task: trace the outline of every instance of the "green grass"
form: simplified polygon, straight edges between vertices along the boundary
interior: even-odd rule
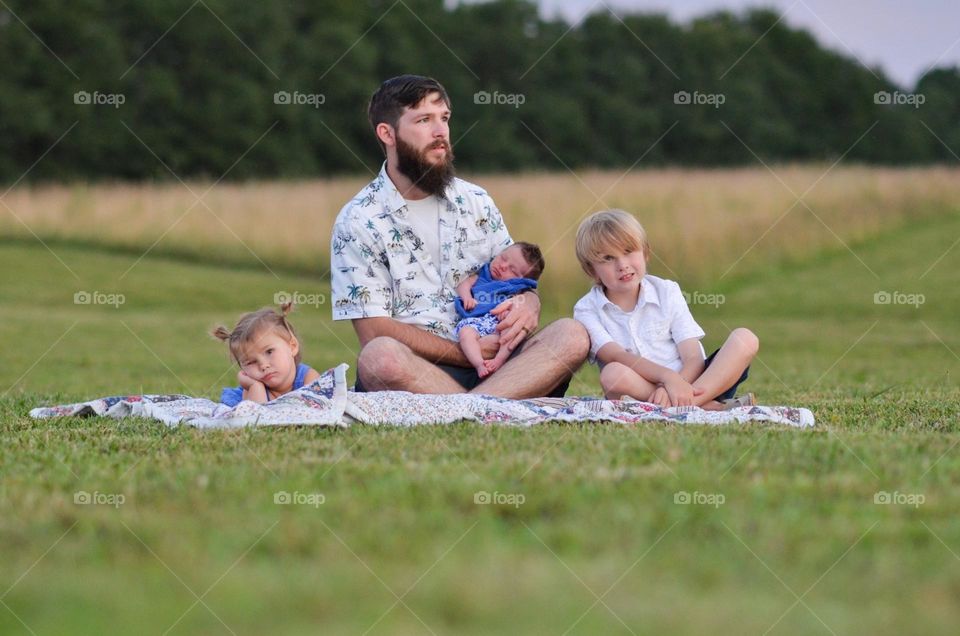
[[[678,633],[953,633],[960,618],[960,520],[959,340],[956,329],[958,247],[929,269],[960,235],[960,220],[955,214],[897,229],[851,248],[863,264],[844,247],[724,280],[699,292],[725,294],[721,306],[693,306],[713,348],[728,329],[745,324],[760,334],[762,349],[748,385],[766,402],[809,406],[819,421],[811,432],[764,426],[701,427],[548,425],[529,430],[468,425],[402,430],[370,427],[197,432],[139,420],[30,420],[25,412],[35,405],[129,392],[181,392],[214,396],[234,375],[221,344],[204,336],[210,326],[272,301],[274,291],[329,292],[326,282],[294,274],[259,272],[147,257],[118,280],[137,257],[60,244],[52,247],[75,276],[40,244],[0,244],[0,265],[7,274],[0,290],[0,431],[0,633],[230,633],[491,633]],[[356,360],[356,342],[349,325],[333,324],[325,306],[300,308],[294,318],[305,344],[305,360],[319,368]],[[72,304],[77,290],[124,293],[127,301],[118,308]],[[925,294],[920,307],[873,304],[877,291]],[[878,490],[924,495],[920,507],[873,504]],[[73,504],[77,491],[124,495],[119,507]],[[275,505],[277,491],[324,494],[323,505]],[[674,504],[678,491],[723,495],[719,507]],[[520,494],[523,505],[474,505],[477,491]],[[575,379],[572,392],[597,394],[596,371],[587,367]],[[547,318],[568,314],[569,307],[551,307]]]

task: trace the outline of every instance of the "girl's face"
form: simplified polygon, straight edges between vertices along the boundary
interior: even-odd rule
[[[251,378],[262,383],[269,389],[276,391],[287,391],[292,389],[296,374],[296,366],[295,357],[299,350],[299,343],[295,337],[286,338],[276,331],[269,329],[257,334],[252,341],[247,344],[238,360],[242,371]]]

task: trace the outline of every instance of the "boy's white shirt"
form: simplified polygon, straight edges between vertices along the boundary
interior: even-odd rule
[[[682,363],[677,344],[691,338],[701,340],[706,334],[694,319],[676,282],[645,274],[642,280],[637,305],[632,311],[626,312],[607,298],[601,286],[597,284],[575,304],[574,318],[584,325],[591,338],[590,361],[597,362],[596,355],[600,348],[611,342],[617,343],[627,351],[675,371],[681,371]],[[700,344],[701,355],[706,356],[702,344]]]

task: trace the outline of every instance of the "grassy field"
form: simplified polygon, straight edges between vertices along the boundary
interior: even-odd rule
[[[725,276],[737,253],[725,251],[711,272],[691,242],[678,245],[652,272],[669,276],[668,266],[701,302],[692,307],[713,348],[733,326],[751,326],[763,343],[748,386],[765,402],[809,406],[819,421],[811,432],[764,426],[709,428],[551,425],[525,430],[464,425],[406,430],[384,428],[257,430],[202,433],[143,421],[30,421],[25,412],[33,406],[107,394],[169,391],[214,396],[234,375],[222,344],[204,335],[211,326],[271,300],[277,290],[328,294],[328,284],[293,262],[271,268],[176,260],[176,240],[137,262],[140,252],[99,248],[96,236],[51,236],[47,245],[15,236],[0,243],[0,267],[8,273],[0,290],[0,431],[0,633],[335,633],[408,634],[566,633],[953,634],[960,617],[960,449],[960,340],[955,327],[960,297],[954,274],[960,262],[960,200],[940,173],[864,172],[844,196],[836,183],[832,195],[849,218],[835,237],[806,210],[796,209]],[[301,306],[295,315],[308,362],[319,368],[356,360],[356,342],[349,326],[331,323],[329,305]],[[546,319],[567,315],[587,281],[576,277],[550,298]],[[767,209],[768,226],[788,207],[754,201],[745,190],[738,215]],[[574,393],[597,394],[596,370],[585,367],[572,383]],[[77,292],[124,295],[122,304],[73,304]],[[476,505],[478,491],[522,496],[523,504]],[[807,240],[786,223],[795,216],[821,229]],[[901,183],[890,199],[857,184]],[[277,492],[297,493],[311,505],[276,505]],[[514,234],[527,220],[501,203]],[[738,244],[742,253],[763,231],[752,226]],[[75,504],[80,491],[95,494],[100,505]],[[700,504],[677,504],[677,493],[695,493]],[[631,201],[617,189],[609,203],[631,208]],[[756,184],[773,178],[758,170],[742,182]],[[913,197],[928,202],[911,209],[892,209]],[[798,238],[794,252],[776,249]]]

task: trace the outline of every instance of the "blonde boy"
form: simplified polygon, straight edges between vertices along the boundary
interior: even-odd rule
[[[715,410],[756,404],[752,394],[734,398],[737,386],[747,378],[749,365],[759,348],[758,339],[749,329],[735,328],[720,349],[706,359],[700,340],[706,335],[693,318],[677,283],[646,274],[650,250],[645,230],[633,216],[621,209],[594,213],[579,226],[576,242],[576,255],[583,269],[596,285],[575,305],[574,318],[584,325],[591,338],[590,360],[599,363],[601,385],[607,399],[632,398],[665,406],[695,406]]]

